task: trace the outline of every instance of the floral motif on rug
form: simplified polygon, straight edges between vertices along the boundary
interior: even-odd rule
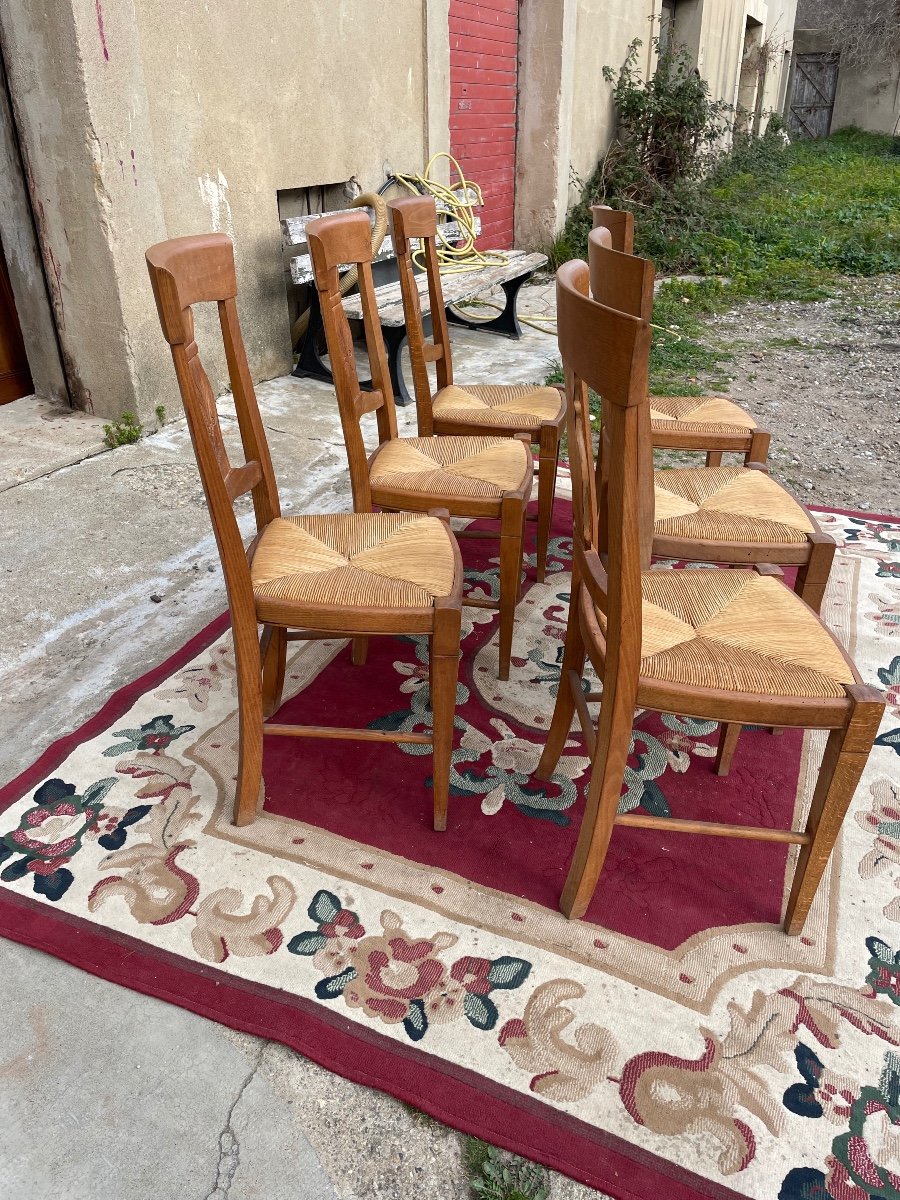
[[[510,682],[497,683],[496,619],[483,609],[465,609],[448,832],[430,829],[430,756],[423,746],[327,745],[268,738],[259,818],[241,830],[229,824],[236,753],[235,681],[229,635],[214,636],[165,676],[115,705],[106,725],[71,743],[23,793],[10,787],[0,821],[0,930],[27,942],[35,915],[184,966],[246,996],[288,997],[298,1004],[296,1023],[319,1018],[346,1039],[368,1039],[396,1054],[397,1072],[380,1086],[581,1177],[615,1196],[638,1196],[607,1161],[610,1148],[658,1181],[658,1195],[848,1200],[900,1197],[900,932],[900,522],[824,513],[821,523],[841,544],[824,614],[854,654],[864,676],[889,693],[886,719],[803,937],[786,938],[777,924],[792,864],[783,850],[619,829],[587,920],[568,923],[555,908],[578,828],[588,764],[580,737],[571,735],[553,781],[533,779],[557,691],[569,593],[570,539],[556,529],[548,581],[530,585],[520,606]],[[622,793],[622,810],[783,823],[809,802],[823,743],[821,735],[744,730],[728,781],[712,772],[718,727],[709,722],[639,712]],[[426,644],[413,638],[373,642],[366,668],[353,668],[346,645],[310,642],[291,655],[282,718],[416,732],[430,728]],[[463,1082],[493,1106],[491,1120],[417,1090],[438,1076],[446,1098]],[[495,596],[499,569],[487,542],[467,564],[470,588]],[[528,1114],[531,1142],[517,1142],[515,1111]],[[291,1043],[315,1057],[315,1038]]]

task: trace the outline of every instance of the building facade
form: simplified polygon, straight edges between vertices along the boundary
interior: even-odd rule
[[[291,369],[291,349],[279,217],[343,206],[356,189],[376,190],[393,171],[420,172],[433,153],[453,149],[485,193],[484,226],[495,245],[544,246],[561,227],[572,196],[572,173],[587,177],[612,135],[614,116],[603,65],[620,66],[634,37],[644,40],[646,72],[653,71],[652,36],[670,21],[717,98],[745,103],[760,125],[782,97],[796,0],[394,0],[389,7],[377,0],[220,0],[215,5],[169,0],[13,0],[0,8],[3,77],[0,93],[0,236],[36,392],[112,418],[128,409],[146,420],[160,402],[175,412],[179,405],[166,347],[160,335],[143,258],[145,248],[164,238],[217,229],[235,240],[243,328],[254,378],[269,378]],[[224,362],[213,360],[213,386],[225,386]]]

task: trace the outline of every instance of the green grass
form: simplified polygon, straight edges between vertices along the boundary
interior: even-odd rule
[[[635,210],[635,252],[655,261],[658,274],[690,273],[704,277],[699,284],[670,280],[659,289],[655,303],[649,386],[655,394],[696,394],[728,388],[729,349],[712,341],[705,318],[747,300],[812,302],[838,294],[846,277],[900,271],[900,139],[847,129],[828,138],[785,145],[778,135],[740,144],[703,180],[682,182],[660,205]],[[550,251],[554,262],[586,255],[586,239],[590,224],[589,204],[600,201],[623,208],[615,195],[601,194],[595,174]]]
[[[547,1200],[549,1193],[549,1177],[546,1169],[533,1163],[509,1154],[504,1153],[474,1137],[469,1137],[466,1142],[464,1156],[473,1200]]]

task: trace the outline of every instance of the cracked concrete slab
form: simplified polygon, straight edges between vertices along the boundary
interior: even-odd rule
[[[183,1010],[106,983],[34,950],[0,941],[0,1194],[22,1200],[122,1200],[203,1200],[332,1200],[447,1200],[469,1196],[459,1135],[390,1098],[334,1075],[283,1046],[232,1031]],[[0,496],[0,783],[14,777],[52,741],[84,722],[111,693],[172,653],[226,607],[221,571],[184,420],[174,422],[136,444],[89,456],[101,436],[62,414],[56,436],[73,431],[67,447],[19,437],[29,418],[16,415],[17,402],[0,408],[0,463],[20,460],[29,470]],[[346,462],[333,389],[324,383],[287,377],[257,387],[285,512],[336,511],[350,507]],[[542,381],[556,340],[530,328],[518,343],[454,328],[454,367],[458,380]],[[574,1200],[596,1194],[560,1176],[552,1176],[552,1200]],[[235,448],[237,429],[228,397],[219,401],[227,445]],[[401,433],[415,434],[415,408],[397,410]],[[238,510],[242,528],[249,536],[253,516],[247,500]]]

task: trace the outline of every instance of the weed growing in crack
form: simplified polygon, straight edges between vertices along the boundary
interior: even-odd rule
[[[136,443],[140,438],[143,430],[143,426],[132,412],[125,410],[120,419],[115,419],[111,422],[103,425],[105,443],[111,449],[121,446]]]

